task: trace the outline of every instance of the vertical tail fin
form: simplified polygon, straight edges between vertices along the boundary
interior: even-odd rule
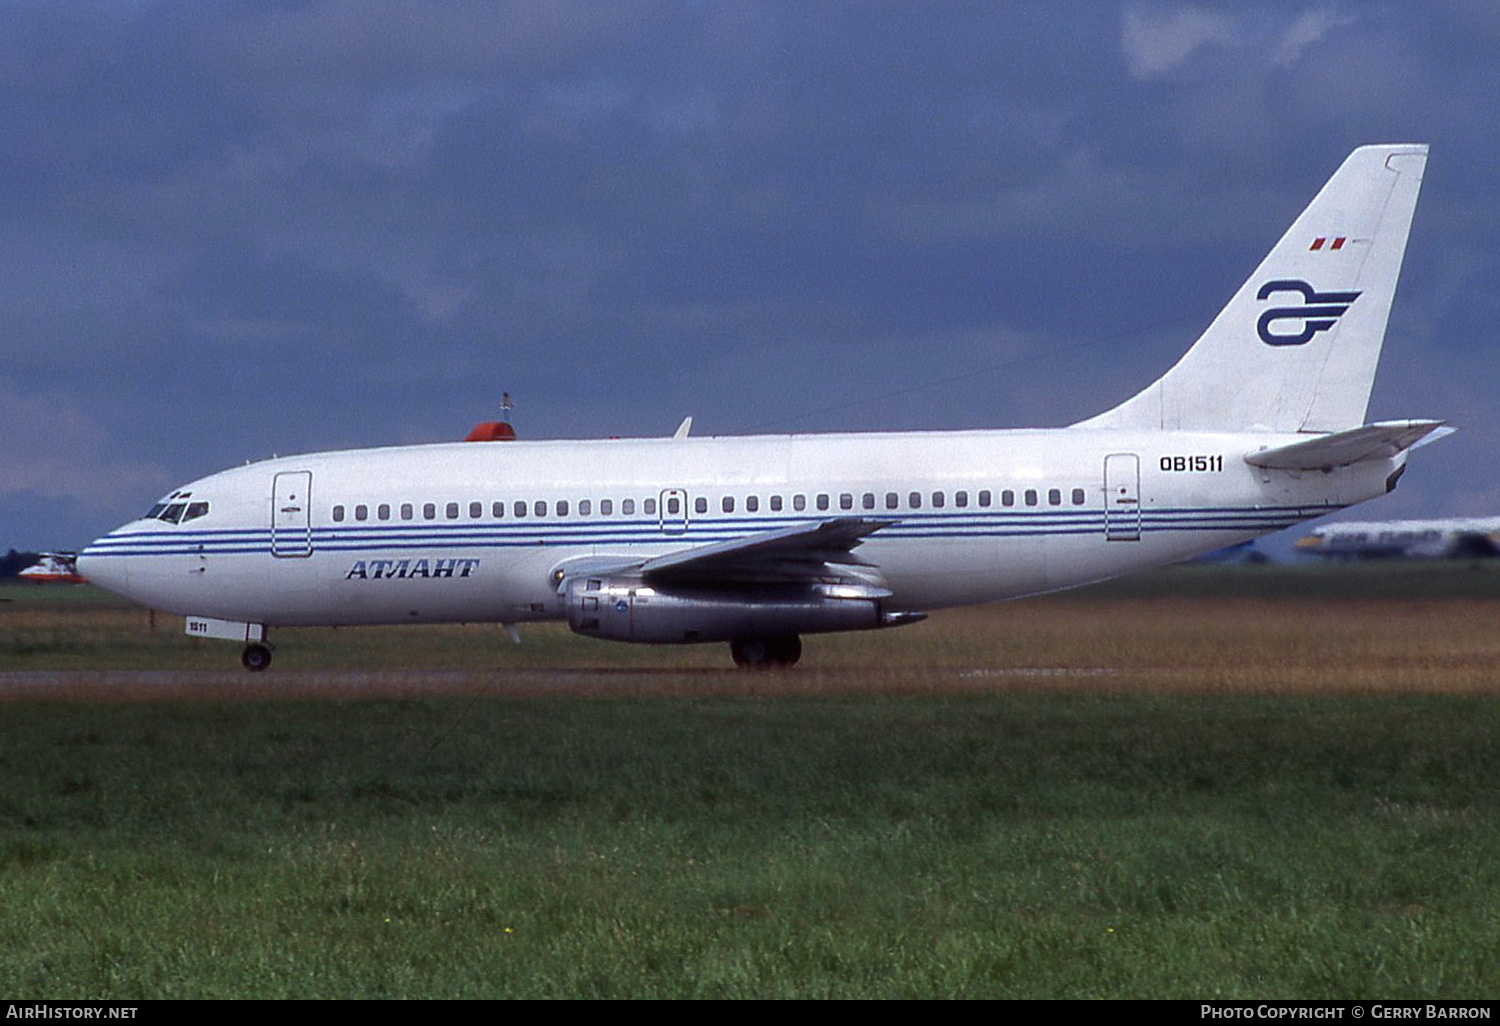
[[[1115,408],[1076,425],[1080,427],[1222,431],[1326,432],[1354,427],[1363,422],[1426,161],[1426,144],[1366,145],[1351,154],[1187,353],[1156,382]]]

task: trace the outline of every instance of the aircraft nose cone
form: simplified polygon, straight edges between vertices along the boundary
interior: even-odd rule
[[[93,542],[80,553],[76,561],[76,569],[89,582],[123,595],[128,594],[129,580],[128,561],[121,556],[110,554],[109,549],[115,535],[108,535]]]

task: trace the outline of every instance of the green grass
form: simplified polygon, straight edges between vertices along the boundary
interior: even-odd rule
[[[7,706],[0,743],[0,904],[6,918],[0,969],[8,994],[42,997],[1146,997],[1463,997],[1495,992],[1500,967],[1500,806],[1493,766],[1498,715],[1492,698],[1220,698],[1004,695],[369,701]]]
[[[1383,567],[1272,574],[1191,567],[1069,596],[945,614],[903,630],[813,639],[794,673],[734,674],[720,647],[663,649],[605,645],[538,627],[516,648],[494,627],[281,632],[276,666],[261,676],[238,671],[235,646],[181,637],[179,627],[85,589],[5,590],[0,620],[0,994],[26,998],[313,997],[906,997],[1475,998],[1500,988],[1500,705],[1500,596],[1489,568],[1441,575]]]

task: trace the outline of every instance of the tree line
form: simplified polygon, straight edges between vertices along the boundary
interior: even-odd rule
[[[18,575],[20,571],[38,562],[41,558],[40,553],[30,552],[20,552],[13,548],[0,560],[0,579],[12,578]]]

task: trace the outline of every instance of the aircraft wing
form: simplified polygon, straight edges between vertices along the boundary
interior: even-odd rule
[[[646,581],[659,583],[806,582],[828,575],[827,564],[846,566],[872,566],[865,560],[853,554],[853,550],[869,536],[893,521],[848,517],[763,532],[650,559],[641,564],[640,572]]]
[[[1274,469],[1309,470],[1343,466],[1369,459],[1387,459],[1416,445],[1429,435],[1444,429],[1443,421],[1411,420],[1377,423],[1314,437],[1308,440],[1248,454],[1243,459],[1251,465]]]
[[[641,560],[615,559],[599,557],[570,561],[553,572],[557,579],[585,574],[637,574],[645,583],[709,586],[806,583],[833,578],[857,577],[869,584],[880,578],[873,565],[852,552],[865,538],[895,521],[852,517],[846,517],[749,534],[740,537]]]

